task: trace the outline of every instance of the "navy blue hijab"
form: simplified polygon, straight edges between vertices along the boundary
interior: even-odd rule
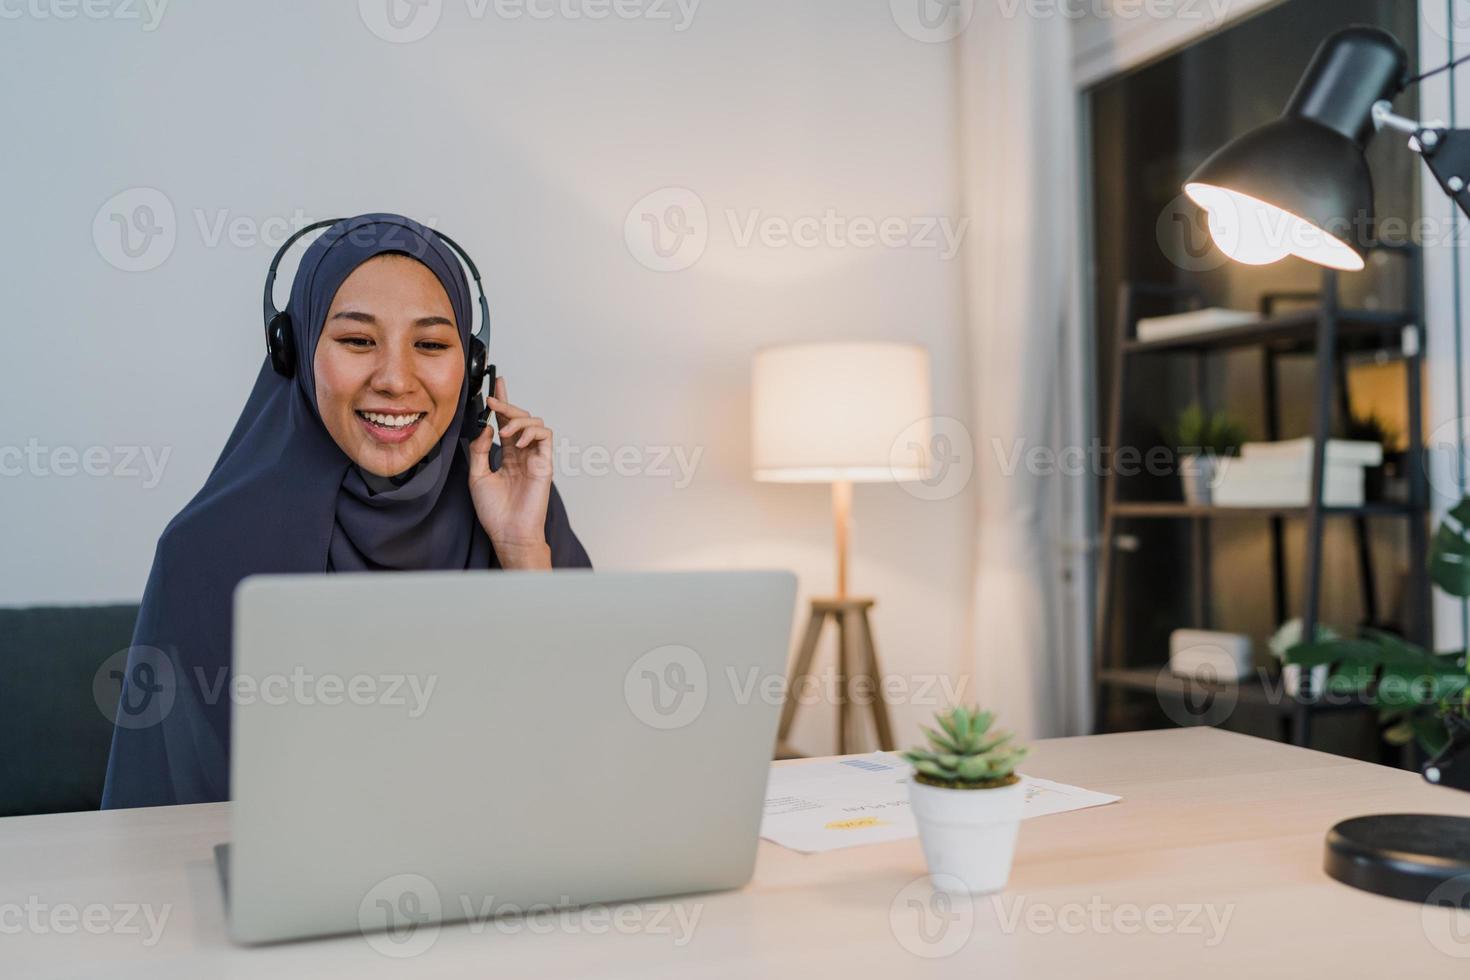
[[[158,541],[124,675],[102,805],[111,808],[219,801],[229,799],[230,680],[233,591],[250,574],[345,571],[498,568],[494,548],[476,518],[468,487],[468,443],[478,434],[476,421],[466,407],[468,379],[462,388],[459,410],[440,443],[408,473],[386,480],[360,470],[334,441],[317,413],[312,362],[328,309],[340,285],[362,262],[385,253],[408,254],[435,273],[451,302],[464,351],[470,349],[473,304],[469,284],[457,257],[434,232],[403,216],[371,213],[334,224],[304,251],[288,302],[298,359],[294,378],[280,376],[265,358],[245,407],[203,488],[169,524]],[[590,567],[588,556],[571,529],[563,503],[553,486],[545,529],[554,567]]]

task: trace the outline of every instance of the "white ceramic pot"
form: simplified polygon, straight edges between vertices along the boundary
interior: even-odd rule
[[[1214,456],[1202,455],[1184,455],[1179,459],[1179,470],[1185,502],[1192,505],[1209,505],[1212,499],[1211,488],[1215,478],[1216,462]]]
[[[1282,668],[1285,693],[1290,697],[1296,698],[1300,689],[1301,673],[1301,666],[1297,664],[1285,664]],[[1310,677],[1311,693],[1313,697],[1320,697],[1326,689],[1330,674],[1330,665],[1323,664],[1312,667]]]
[[[993,789],[949,789],[926,784],[909,777],[909,796],[926,862],[937,889],[981,894],[1003,889],[1009,878],[1024,799],[1022,782]]]

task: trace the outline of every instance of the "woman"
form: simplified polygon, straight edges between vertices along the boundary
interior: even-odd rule
[[[551,480],[553,436],[542,420],[508,402],[504,378],[485,402],[497,415],[500,445],[468,409],[472,308],[469,284],[455,252],[431,230],[399,215],[369,214],[335,223],[303,253],[287,305],[297,362],[289,378],[264,362],[247,403],[204,487],[167,527],[159,539],[124,677],[102,806],[110,808],[228,800],[232,591],[249,574],[441,569],[591,567]]]

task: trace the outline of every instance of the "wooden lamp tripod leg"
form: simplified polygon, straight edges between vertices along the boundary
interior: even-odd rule
[[[883,677],[878,661],[867,606],[851,612],[857,623],[860,640],[860,657],[863,670],[869,678],[871,705],[878,747],[883,750],[892,751],[895,747],[882,682]]]
[[[806,689],[806,682],[811,673],[812,665],[822,630],[826,620],[826,612],[814,604],[811,609],[803,639],[794,662],[779,724],[777,740],[777,756],[781,758],[798,757],[789,744],[790,732],[800,697]]]

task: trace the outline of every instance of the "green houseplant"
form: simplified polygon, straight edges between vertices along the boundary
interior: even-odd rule
[[[1437,755],[1448,745],[1453,729],[1470,726],[1470,677],[1465,650],[1436,654],[1387,631],[1364,629],[1359,637],[1328,639],[1299,644],[1286,651],[1285,662],[1308,668],[1329,665],[1328,689],[1336,693],[1360,693],[1379,709],[1387,740],[1397,745],[1415,741],[1428,755]],[[1428,561],[1431,581],[1450,596],[1470,598],[1470,497],[1464,498],[1448,513],[1433,535]]]
[[[1377,443],[1382,447],[1384,461],[1375,466],[1365,468],[1365,498],[1370,501],[1380,501],[1388,499],[1387,481],[1390,469],[1396,465],[1392,448],[1398,440],[1398,432],[1377,414],[1371,412],[1366,415],[1350,415],[1345,428],[1345,435],[1349,440]]]
[[[1185,500],[1192,504],[1210,504],[1211,491],[1220,458],[1237,454],[1244,441],[1244,428],[1237,420],[1222,412],[1207,415],[1199,404],[1192,404],[1179,414],[1171,437],[1180,456],[1179,467]]]
[[[982,893],[1000,890],[1008,881],[1025,794],[1020,777],[1014,770],[1028,750],[1016,744],[1012,733],[992,731],[994,713],[962,706],[936,715],[937,729],[923,728],[929,744],[902,753],[914,768],[908,792],[934,887],[947,891]]]

